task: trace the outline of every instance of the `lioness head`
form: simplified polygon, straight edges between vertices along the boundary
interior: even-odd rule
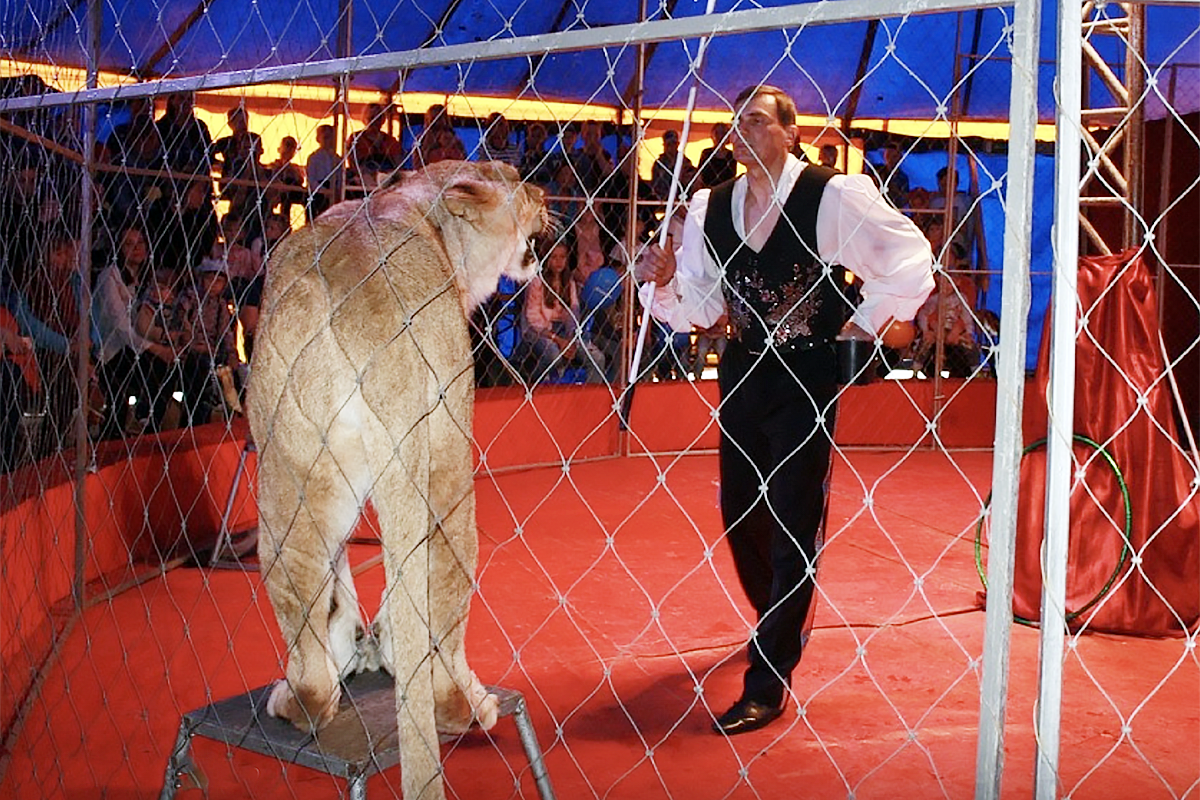
[[[523,282],[528,281],[537,272],[537,260],[532,240],[548,228],[549,222],[541,188],[521,182],[517,171],[509,165],[497,162],[442,161],[415,172],[397,172],[386,182],[385,187],[398,187],[406,193],[427,195],[429,219],[440,230],[447,254],[454,267],[456,280],[465,311],[469,314],[496,291],[501,275]]]

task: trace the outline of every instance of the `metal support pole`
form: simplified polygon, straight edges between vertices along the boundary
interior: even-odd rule
[[[635,335],[637,282],[634,276],[634,269],[639,243],[640,210],[638,206],[640,174],[640,155],[644,130],[642,118],[647,47],[646,43],[638,43],[637,50],[636,72],[631,107],[631,148],[628,156],[632,161],[629,183],[629,203],[625,241],[626,255],[625,273],[622,277],[622,330],[618,381],[619,393],[619,453],[624,456],[630,455],[631,438],[629,432],[630,414],[635,386],[629,373],[633,359]],[[639,8],[639,21],[645,21],[647,9],[646,0],[641,0]]]
[[[84,588],[86,581],[87,543],[90,539],[86,515],[86,479],[92,459],[88,429],[90,394],[91,255],[93,248],[93,221],[96,194],[94,184],[96,131],[97,125],[95,104],[84,104],[82,108],[82,152],[80,222],[78,272],[81,290],[79,318],[73,341],[77,395],[75,419],[75,478],[74,491],[75,529],[74,576],[72,594],[76,611],[81,612],[84,606]],[[86,86],[90,90],[98,86],[98,51],[102,21],[103,7],[100,0],[89,0],[87,21],[87,67]]]
[[[1041,604],[1039,683],[1036,723],[1035,797],[1039,800],[1052,800],[1057,796],[1066,605],[1066,580],[1072,474],[1076,312],[1077,303],[1078,217],[1080,187],[1079,160],[1081,145],[1082,61],[1081,48],[1082,12],[1078,0],[1064,0],[1059,7],[1057,44],[1055,198],[1054,229],[1054,282],[1052,312],[1045,516],[1042,555],[1043,590]]]
[[[1002,775],[1012,616],[1012,589],[1019,467],[1022,451],[1021,426],[1027,317],[1030,302],[1029,270],[1037,98],[1038,44],[1041,0],[1018,0],[1014,3],[1012,81],[1010,96],[1010,140],[1003,271],[1002,328],[1005,333],[998,352],[997,415],[993,462],[993,492],[988,563],[988,589],[985,622],[975,796],[979,800],[999,800]]]

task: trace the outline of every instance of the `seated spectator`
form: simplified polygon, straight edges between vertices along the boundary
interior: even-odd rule
[[[79,272],[78,245],[75,239],[66,233],[58,232],[49,239],[42,268],[25,287],[12,287],[4,301],[23,335],[33,343],[43,396],[46,415],[36,440],[31,443],[36,458],[40,458],[71,446],[74,439],[74,413],[78,400],[74,355],[71,345],[78,333],[82,303],[82,280]]]
[[[926,301],[918,312],[917,319],[918,338],[913,359],[913,371],[929,374],[938,366],[933,363],[936,355],[938,324],[940,318],[943,344],[943,361],[941,368],[954,377],[969,377],[980,367],[980,352],[975,336],[974,318],[956,283],[970,284],[970,276],[962,276],[957,282],[940,269],[935,276],[937,290]]]
[[[290,221],[292,205],[302,203],[305,197],[304,185],[305,181],[304,171],[294,161],[298,151],[298,142],[293,136],[283,136],[278,151],[279,156],[268,168],[270,178],[267,205],[268,210],[278,209],[278,213]]]
[[[33,362],[33,347],[31,341],[17,332],[15,322],[4,309],[0,307],[0,402],[4,403],[0,414],[0,474],[7,474],[20,464],[23,439],[21,427],[22,409],[25,404],[25,397],[36,390],[37,380],[36,366]]]
[[[835,145],[827,143],[821,146],[819,151],[818,162],[819,165],[831,169],[837,169],[838,153],[838,149]]]
[[[737,165],[733,155],[730,137],[730,127],[726,122],[716,122],[711,129],[711,135],[713,146],[702,151],[700,161],[699,182],[700,188],[711,188],[736,177]]]
[[[520,149],[517,144],[510,141],[510,125],[504,116],[498,112],[492,112],[487,118],[484,127],[484,136],[480,146],[476,152],[476,160],[486,160],[502,162],[519,169],[521,161]]]
[[[531,122],[526,125],[524,147],[519,167],[520,175],[524,180],[541,185],[547,184],[550,180],[549,168],[550,164],[550,157],[546,149],[547,133],[545,125],[540,122]]]
[[[582,147],[572,155],[579,183],[589,195],[594,195],[603,181],[615,169],[612,157],[604,148],[602,142],[603,129],[599,121],[590,120],[583,123],[581,131]]]
[[[236,359],[235,344],[235,325],[224,262],[218,259],[205,258],[199,267],[199,281],[186,288],[178,299],[176,313],[181,327],[185,332],[183,339],[182,387],[183,397],[183,424],[190,426],[209,422],[215,407],[221,402],[216,377],[220,369],[230,367]],[[272,227],[269,219],[266,227]]]
[[[121,438],[130,425],[128,400],[131,391],[137,391],[138,406],[144,408],[145,400],[157,394],[157,386],[175,359],[175,352],[171,347],[144,337],[134,328],[134,315],[143,280],[150,274],[148,245],[144,233],[137,226],[129,226],[120,233],[115,257],[99,274],[93,294],[93,322],[96,331],[97,375],[105,401],[105,410],[100,430],[100,439]]]
[[[443,160],[457,159],[461,160],[466,158],[465,147],[454,130],[448,110],[444,104],[432,104],[423,115],[423,123],[414,160],[417,166],[424,166]]]
[[[707,358],[710,353],[715,353],[719,361],[723,356],[727,342],[728,320],[725,315],[709,328],[695,328],[696,339],[695,344],[695,352],[691,367],[691,373],[694,380],[700,380],[707,365]]]
[[[572,272],[572,279],[581,288],[594,271],[603,266],[605,262],[604,232],[599,219],[597,206],[584,207],[576,220],[574,228],[575,246],[575,266]]]
[[[253,259],[260,264],[259,272],[242,295],[238,308],[238,319],[242,326],[244,344],[247,360],[252,355],[262,293],[271,253],[275,248],[292,230],[286,218],[278,214],[268,216],[264,223],[264,234],[252,241],[249,248]]]
[[[580,327],[579,287],[572,279],[572,249],[567,241],[558,241],[544,255],[541,272],[526,287],[522,333],[522,344],[531,382],[560,381],[569,376],[568,370],[583,368],[587,382],[603,382],[605,364],[603,355],[596,346],[586,340]]]
[[[465,146],[454,130],[448,127],[442,127],[434,130],[431,134],[433,138],[433,145],[427,152],[425,156],[425,165],[432,164],[447,160],[466,160]]]
[[[567,160],[558,163],[549,184],[545,187],[547,208],[557,219],[560,226],[566,230],[577,219],[583,208],[583,193],[578,183],[573,165]]]
[[[166,349],[171,354],[169,359],[155,357],[143,358],[141,369],[144,391],[139,391],[136,408],[137,418],[144,431],[160,432],[172,394],[180,388],[179,360],[183,353],[186,333],[176,315],[176,274],[168,269],[158,269],[151,272],[138,297],[134,313],[134,330],[145,340]]]
[[[675,166],[680,147],[679,134],[676,130],[667,130],[662,137],[664,151],[654,162],[652,168],[651,188],[659,199],[664,200],[668,198],[675,170]],[[679,177],[679,189],[676,195],[676,201],[683,201],[687,197],[696,169],[685,156],[682,161]]]
[[[308,159],[306,167],[309,194],[308,220],[314,219],[339,200],[344,173],[343,160],[337,151],[336,131],[333,125],[322,124],[316,129],[318,148]]]
[[[202,259],[210,253],[219,233],[219,229],[212,194],[211,181],[206,178],[190,180],[183,195],[175,202],[160,207],[160,212],[152,228],[154,240],[151,244],[158,264],[178,272],[183,280],[190,280]]]
[[[31,147],[24,146],[17,149],[13,156],[15,164],[0,178],[0,258],[11,280],[20,285],[26,284],[26,271],[36,266],[38,250],[50,227],[59,217],[58,205],[48,194],[40,159]]]
[[[231,293],[239,319],[243,324],[244,344],[248,358],[253,349],[253,334],[256,327],[264,273],[263,255],[265,248],[260,247],[258,252],[245,244],[246,235],[241,219],[231,212],[223,218],[221,226],[223,241],[214,247],[213,257],[224,263]]]
[[[371,103],[365,108],[363,120],[366,127],[351,138],[348,153],[348,165],[353,179],[369,192],[378,185],[378,177],[381,173],[388,174],[400,167],[403,161],[403,150],[400,142],[383,128],[388,115],[388,107],[378,103]]]
[[[623,143],[618,151],[618,163],[600,186],[599,196],[609,201],[601,204],[604,235],[604,241],[611,244],[607,249],[614,263],[626,264],[631,260],[623,254],[628,245],[627,232],[629,221],[629,203],[632,181],[637,167],[632,149]],[[636,184],[639,204],[637,210],[637,241],[643,241],[647,232],[654,225],[653,191],[647,182],[639,179]],[[620,250],[616,255],[612,255],[613,248]]]
[[[578,129],[574,124],[568,123],[560,127],[557,145],[553,148],[546,166],[546,172],[550,180],[554,180],[563,164],[570,163],[575,172],[576,144]],[[578,183],[578,175],[576,171],[576,183]]]
[[[906,209],[909,205],[910,180],[900,164],[902,156],[898,145],[894,142],[890,142],[885,145],[883,152],[884,161],[882,172],[885,190],[885,194],[897,209]]]
[[[622,359],[623,325],[623,308],[621,300],[623,290],[620,271],[611,266],[604,266],[593,271],[583,286],[581,294],[581,310],[583,314],[583,326],[586,337],[600,352],[604,357],[606,381],[616,383],[620,378],[618,373]]]

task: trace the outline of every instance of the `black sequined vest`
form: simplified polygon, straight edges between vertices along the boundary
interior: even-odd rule
[[[845,268],[824,265],[817,255],[816,223],[820,200],[827,182],[838,171],[810,164],[802,170],[774,228],[761,251],[756,253],[738,235],[733,224],[732,200],[734,180],[724,183],[712,189],[704,226],[705,239],[711,255],[724,272],[723,289],[733,336],[752,352],[764,352],[770,345],[781,351],[806,349],[832,341],[852,312],[846,296]]]

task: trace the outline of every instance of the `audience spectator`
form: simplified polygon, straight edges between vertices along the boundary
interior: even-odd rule
[[[623,290],[620,271],[612,266],[603,266],[593,272],[584,284],[581,294],[581,310],[583,314],[583,327],[586,337],[600,352],[604,358],[606,380],[611,383],[618,382],[622,357],[623,327],[623,306],[621,300]]]
[[[953,377],[970,377],[980,366],[980,352],[975,337],[974,317],[962,291],[963,286],[973,286],[969,276],[952,277],[940,270],[935,274],[937,289],[922,306],[917,315],[918,340],[913,359],[914,372],[929,373],[936,351],[938,324],[940,318],[943,332],[943,355],[942,368]]]
[[[350,139],[348,165],[353,179],[368,191],[376,188],[379,173],[389,173],[400,167],[403,161],[403,152],[400,142],[383,128],[388,116],[388,107],[380,103],[371,103],[365,108],[363,120],[366,127]]]
[[[600,211],[596,205],[590,205],[583,208],[576,219],[574,228],[575,250],[574,268],[572,272],[572,278],[580,289],[594,272],[605,264],[604,232],[598,215]]]
[[[156,122],[155,126],[162,149],[163,164],[172,172],[186,176],[197,174],[207,175],[211,172],[210,157],[212,141],[207,125],[194,116],[194,95],[188,91],[168,95],[164,115]]]
[[[674,175],[676,162],[680,144],[678,132],[672,129],[665,132],[662,138],[664,151],[653,163],[652,170],[651,187],[657,197],[662,201],[668,198]],[[689,159],[683,157],[679,177],[679,189],[675,199],[680,202],[685,200],[696,171]]]
[[[138,171],[158,170],[163,164],[164,152],[163,143],[153,117],[154,107],[150,98],[136,98],[128,102],[129,120],[115,127],[105,144],[106,157],[111,164],[122,169],[101,173],[97,178],[106,188],[110,218],[118,228],[124,223],[147,219],[151,207],[163,193],[159,179],[146,174],[137,174]]]
[[[691,367],[691,372],[694,380],[701,380],[706,366],[709,353],[715,353],[719,361],[723,356],[727,342],[728,324],[727,316],[723,316],[709,328],[695,328],[695,351]]]
[[[177,302],[177,317],[185,334],[183,338],[182,389],[184,399],[182,423],[189,426],[208,422],[216,405],[220,402],[216,378],[218,371],[228,367],[236,360],[235,327],[224,261],[210,257],[203,260],[199,268],[199,280],[185,288]],[[272,228],[269,218],[265,227]]]
[[[885,146],[883,152],[884,163],[882,169],[882,174],[885,195],[897,209],[906,209],[909,205],[910,180],[900,164],[902,156],[898,145],[894,142],[888,142]]]
[[[562,164],[571,164],[572,170],[576,169],[574,162],[576,155],[576,142],[578,135],[578,131],[574,123],[566,123],[560,127],[557,145],[553,148],[546,167],[549,178],[552,182],[558,174]]]
[[[97,375],[105,401],[105,410],[100,432],[101,439],[121,438],[129,427],[130,391],[136,391],[140,408],[155,392],[153,382],[156,377],[160,380],[176,357],[172,348],[144,337],[134,327],[133,319],[140,288],[150,272],[150,254],[145,234],[137,226],[129,226],[120,233],[114,259],[100,272],[93,295],[93,321],[97,336]]]
[[[699,177],[701,188],[711,188],[736,177],[737,167],[729,137],[731,129],[729,123],[717,122],[711,127],[711,136],[714,146],[701,152]]]
[[[578,151],[568,151],[574,163],[579,183],[589,195],[594,195],[602,182],[613,170],[613,161],[611,156],[604,148],[602,142],[603,129],[599,121],[590,120],[583,123],[581,132],[582,146]]]
[[[837,146],[828,143],[821,146],[819,151],[818,162],[819,165],[831,169],[836,169],[839,155]]]
[[[280,215],[270,215],[265,219],[263,235],[252,240],[249,247],[252,262],[259,265],[255,276],[241,293],[237,307],[238,319],[242,326],[244,347],[247,359],[252,355],[262,293],[271,253],[279,243],[291,230],[288,220]]]
[[[157,351],[151,351],[152,357],[142,357],[140,365],[144,391],[137,391],[136,417],[143,431],[157,432],[161,429],[172,394],[180,388],[179,362],[184,348],[186,333],[176,315],[177,276],[173,270],[161,267],[150,271],[138,297],[134,313],[134,330],[139,336],[170,353],[169,359],[159,356]]]
[[[526,125],[524,147],[519,168],[522,179],[542,186],[550,182],[549,168],[550,164],[550,157],[546,149],[547,133],[545,125],[540,122],[532,122]]]
[[[253,347],[253,330],[247,330],[246,321],[256,328],[259,300],[261,295],[263,267],[261,251],[257,254],[246,243],[247,233],[244,228],[242,219],[231,211],[221,221],[222,239],[214,248],[213,257],[223,262],[238,319],[243,322],[243,337],[248,359]]]
[[[158,264],[178,272],[183,279],[190,279],[203,258],[208,255],[217,239],[219,231],[213,199],[211,182],[205,178],[198,178],[188,181],[186,190],[177,201],[161,206],[152,228],[155,238],[151,245]]]
[[[317,127],[318,148],[307,160],[307,171],[309,198],[308,216],[309,220],[316,218],[339,199],[343,178],[343,160],[337,151],[336,133],[335,126],[324,124]]]
[[[29,271],[36,266],[39,245],[44,241],[52,223],[58,219],[58,204],[46,192],[42,180],[43,175],[35,155],[30,148],[16,148],[13,167],[3,178],[0,200],[0,256],[11,280],[19,285],[26,285]]]
[[[255,165],[262,153],[261,136],[248,130],[248,116],[244,107],[236,106],[227,111],[227,122],[231,133],[218,139],[212,145],[212,153],[218,176],[218,186],[223,196],[232,199],[241,197],[247,192],[245,184],[232,184],[231,181],[252,181],[256,179]]]
[[[8,473],[17,467],[20,461],[22,436],[21,426],[22,412],[25,397],[36,390],[37,375],[32,356],[33,348],[28,338],[19,335],[15,323],[5,310],[0,306],[0,402],[4,403],[0,414],[0,473]]]
[[[595,346],[586,340],[580,328],[579,286],[572,278],[572,249],[568,241],[560,240],[552,245],[544,255],[541,272],[527,284],[522,329],[522,339],[532,382],[560,381],[569,376],[568,369],[583,368],[588,382],[602,382],[604,378],[604,356]]]
[[[45,257],[40,269],[24,287],[5,287],[3,304],[12,315],[21,334],[32,342],[47,414],[37,440],[31,443],[35,456],[39,458],[69,446],[73,438],[73,414],[79,398],[71,343],[78,333],[82,303],[82,279],[79,271],[78,242],[63,231],[51,236],[45,247]]]
[[[466,160],[465,146],[454,130],[448,127],[441,127],[435,129],[432,133],[434,144],[427,152],[424,160],[427,165],[446,160]]]
[[[929,208],[935,210],[945,210],[949,202],[951,209],[951,228],[950,239],[959,245],[970,263],[976,239],[977,226],[981,224],[973,202],[974,198],[967,192],[958,191],[949,185],[948,169],[944,167],[937,172],[938,191],[930,197]]]
[[[569,161],[562,161],[557,164],[551,180],[546,187],[548,209],[557,218],[558,222],[564,229],[569,227],[578,216],[583,206],[581,200],[583,193],[578,184],[574,168]]]
[[[480,146],[476,152],[478,160],[486,160],[502,162],[519,169],[521,162],[521,156],[520,149],[517,144],[510,141],[510,125],[504,116],[498,112],[492,112],[487,118],[485,125],[485,133]]]
[[[268,168],[269,173],[268,210],[278,209],[278,213],[287,219],[291,219],[292,205],[303,203],[305,198],[305,175],[303,170],[294,160],[298,151],[298,142],[293,136],[283,136],[278,151],[278,157]]]
[[[423,124],[417,150],[417,158],[418,166],[424,166],[441,160],[466,159],[465,147],[454,129],[448,111],[444,104],[432,104],[423,115]]]
[[[616,263],[627,264],[631,261],[625,254],[625,249],[628,245],[627,236],[631,187],[637,167],[633,151],[627,144],[619,146],[617,165],[601,184],[598,195],[606,200],[602,204],[602,217],[605,249]],[[638,179],[636,185],[638,202],[636,240],[640,242],[654,222],[653,195],[652,189],[646,181]],[[610,255],[614,248],[618,249],[617,255]]]

